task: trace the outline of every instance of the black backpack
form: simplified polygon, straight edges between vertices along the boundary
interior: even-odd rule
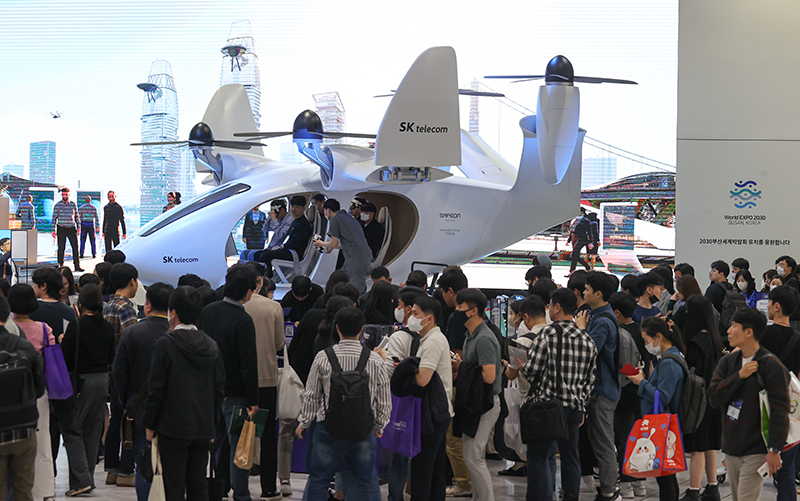
[[[584,216],[580,219],[575,227],[574,231],[574,235],[577,237],[578,241],[590,241],[591,221]]]
[[[722,304],[722,310],[720,313],[720,324],[726,332],[730,325],[730,320],[735,312],[740,309],[748,307],[747,306],[745,295],[738,291],[732,289],[728,289],[723,285],[719,284],[725,291],[725,295]]]
[[[5,347],[0,350],[0,433],[22,428],[36,427],[38,421],[37,398],[31,363],[30,359],[19,349],[21,341],[18,337],[12,336]]]
[[[374,428],[374,417],[371,404],[372,400],[369,387],[369,376],[365,370],[371,352],[363,347],[357,366],[354,371],[343,371],[332,347],[325,349],[332,371],[330,381],[329,400],[324,423],[325,428],[331,437],[338,440],[361,441],[367,438]]]
[[[700,376],[695,374],[695,368],[689,370],[685,360],[680,356],[673,353],[663,354],[658,366],[666,359],[670,359],[674,360],[680,364],[683,370],[684,376],[684,382],[678,408],[678,415],[680,423],[681,431],[684,435],[695,432],[699,427],[703,419],[706,409],[707,404],[706,381]]]

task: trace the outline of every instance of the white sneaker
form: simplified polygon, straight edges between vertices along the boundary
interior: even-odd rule
[[[293,492],[292,489],[290,481],[286,480],[282,480],[280,484],[280,491],[283,496],[291,496]]]
[[[446,488],[446,497],[472,497],[472,491],[463,489],[456,485]]]
[[[586,475],[581,477],[581,482],[580,493],[588,493],[595,494],[597,491],[595,486],[594,479],[592,475]]]
[[[631,482],[620,482],[619,487],[622,498],[627,499],[634,499],[634,491],[633,486]]]
[[[644,480],[638,480],[633,482],[632,483],[634,496],[639,497],[647,497],[647,492]]]

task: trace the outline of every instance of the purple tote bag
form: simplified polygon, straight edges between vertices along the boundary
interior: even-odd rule
[[[47,390],[48,390],[48,398],[56,400],[62,400],[70,397],[73,393],[72,385],[66,365],[61,346],[57,344],[50,347],[46,328],[46,324],[42,323],[43,333],[43,340],[44,372]]]
[[[380,440],[381,446],[395,453],[411,458],[418,454],[421,449],[421,399],[413,396],[399,397],[392,394],[392,408],[390,421],[385,428]]]

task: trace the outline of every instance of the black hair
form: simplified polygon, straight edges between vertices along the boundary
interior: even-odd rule
[[[333,295],[325,304],[325,316],[318,328],[319,335],[328,336],[335,341],[337,340],[334,324],[334,319],[338,311],[344,308],[353,306],[353,301],[346,297]]]
[[[323,205],[323,209],[328,210],[330,210],[335,213],[339,211],[341,207],[339,202],[335,199],[331,198],[325,201]]]
[[[785,255],[776,259],[775,264],[779,264],[781,261],[785,261],[788,267],[792,269],[791,273],[787,273],[786,277],[791,277],[797,275],[797,264],[796,260],[791,257],[787,255]]]
[[[8,303],[13,313],[23,315],[29,315],[35,311],[38,307],[38,302],[34,290],[30,285],[23,283],[18,283],[11,287],[8,294]]]
[[[257,278],[263,278],[266,273],[266,268],[265,264],[258,261],[248,261],[242,264],[246,266],[252,271]]]
[[[204,285],[196,289],[201,296],[202,302],[204,307],[218,300],[218,296],[215,290],[208,286]]]
[[[618,310],[620,314],[623,318],[632,318],[634,312],[637,306],[636,298],[631,294],[627,292],[616,292],[611,295],[609,302],[610,307],[614,310]]]
[[[730,320],[731,323],[738,323],[742,326],[742,330],[752,329],[755,341],[760,341],[763,332],[767,324],[767,320],[766,316],[755,308],[746,307],[748,308],[741,308],[735,311]]]
[[[574,292],[576,290],[582,294],[585,290],[586,278],[589,273],[585,270],[577,270],[570,275],[567,285],[567,289]]]
[[[509,307],[512,311],[514,314],[519,315],[520,313],[520,308],[524,300],[516,300],[514,301],[509,303]]]
[[[334,321],[334,325],[344,338],[354,338],[358,337],[365,323],[365,318],[361,310],[355,307],[349,306],[337,311]]]
[[[390,283],[383,281],[378,281],[371,289],[368,295],[364,311],[377,313],[394,322],[395,296],[395,289]]]
[[[276,286],[275,282],[270,278],[266,277],[264,277],[263,281],[262,292],[270,292],[275,291],[277,287]]]
[[[298,206],[305,207],[307,201],[305,197],[301,195],[295,195],[289,198],[290,207],[291,206]]]
[[[602,295],[602,300],[608,302],[612,294],[613,294],[617,291],[619,284],[619,280],[615,275],[598,271],[590,271],[586,279],[586,284],[592,287],[593,291],[600,291]]]
[[[621,279],[620,283],[620,287],[623,292],[628,291],[633,297],[639,299],[637,298],[642,295],[637,286],[637,276],[632,274],[627,274]]]
[[[377,280],[383,278],[387,279],[391,277],[390,273],[387,267],[382,266],[378,266],[373,268],[370,274],[372,280]]]
[[[415,291],[408,291],[403,289],[396,301],[402,301],[404,307],[413,306],[420,297],[425,295],[421,294]],[[399,304],[395,305],[399,307]]]
[[[664,319],[657,317],[649,317],[642,322],[642,331],[647,334],[650,338],[655,338],[659,333],[682,353],[686,353],[686,349],[679,329],[675,326],[670,327]]]
[[[686,300],[686,319],[684,328],[685,340],[687,347],[699,332],[707,330],[711,338],[714,351],[713,356],[713,362],[715,363],[721,358],[723,349],[719,331],[719,323],[715,314],[714,307],[710,300],[701,295],[695,295]]]
[[[485,295],[479,289],[465,289],[458,292],[456,299],[456,304],[467,304],[470,308],[477,307],[479,313],[482,317],[488,301]]]
[[[333,287],[332,296],[343,296],[348,298],[352,300],[350,304],[357,303],[360,295],[358,289],[350,283],[340,283]]]
[[[769,293],[768,299],[773,303],[781,304],[781,313],[786,316],[792,315],[797,309],[800,304],[800,296],[796,290],[791,287],[786,285],[782,285],[771,291]]]
[[[441,307],[438,301],[430,297],[422,295],[418,295],[413,304],[417,306],[422,312],[428,315],[433,315],[434,325],[441,325],[442,321],[442,314]]]
[[[577,297],[573,291],[566,288],[561,288],[552,292],[550,296],[550,304],[559,304],[565,315],[574,315],[577,309]]]
[[[647,288],[653,286],[663,286],[664,284],[663,278],[659,275],[653,272],[649,272],[640,275],[636,277],[636,286],[637,290],[641,295],[645,294]]]
[[[715,270],[720,273],[721,273],[727,278],[730,272],[730,267],[725,261],[721,260],[716,261],[712,262],[710,268]]]
[[[0,292],[4,297],[8,297],[9,290],[11,286],[7,279],[3,278],[0,278]]]
[[[326,283],[325,290],[323,297],[323,303],[327,303],[327,302],[333,295],[333,290],[335,286],[341,283],[349,283],[349,277],[345,271],[341,270],[337,270],[331,273]]]
[[[363,204],[362,203],[361,210],[363,212],[368,212],[373,213],[373,214],[377,212],[377,208],[374,203],[368,202]]]
[[[235,264],[228,269],[226,276],[226,281],[224,287],[224,296],[239,302],[247,296],[248,291],[255,290],[257,281],[255,275],[250,268],[242,264]]]
[[[451,289],[455,294],[468,287],[468,281],[466,276],[460,268],[451,268],[443,271],[437,282],[438,286],[445,292]]]
[[[307,296],[310,292],[311,288],[311,282],[310,278],[304,275],[298,275],[293,278],[291,286],[291,292],[298,298]]]
[[[10,309],[8,301],[5,297],[0,296],[0,322],[5,322],[9,319]]]
[[[103,305],[102,293],[99,287],[93,284],[88,284],[82,288],[79,294],[78,304],[81,310],[85,312],[93,312],[97,314],[102,313]]]
[[[543,278],[552,279],[552,275],[550,269],[544,266],[534,266],[527,270],[525,276],[525,280],[531,282],[535,279],[539,279]]]
[[[0,238],[0,246],[4,245],[5,243],[10,242],[10,238],[6,237],[2,238]]]
[[[530,289],[530,295],[538,295],[542,299],[543,303],[548,304],[551,296],[552,292],[558,288],[557,284],[550,279],[544,278],[540,278]]]
[[[76,293],[76,289],[74,277],[72,270],[65,266],[62,266],[57,269],[61,276],[66,278],[68,283],[67,288],[67,295],[72,295]],[[62,281],[62,290],[63,288],[63,279]]]
[[[195,274],[189,273],[190,274],[185,274],[180,277],[177,283],[177,287],[185,286],[189,286],[197,288],[203,286],[203,282],[202,278]]]
[[[423,289],[427,288],[427,275],[420,270],[414,270],[409,273],[405,282],[406,286],[414,286]]]
[[[169,297],[168,305],[170,310],[174,311],[182,324],[191,325],[195,324],[200,316],[204,306],[203,298],[196,288],[188,286],[180,286],[173,291]]]
[[[175,289],[171,285],[161,282],[157,282],[148,287],[146,293],[146,302],[150,304],[153,311],[160,312],[166,312],[169,307],[170,296]]]
[[[741,270],[749,270],[750,264],[748,260],[744,258],[740,257],[735,259],[734,259],[731,264],[732,269],[733,268],[738,268]]]
[[[320,193],[316,193],[311,199],[313,201],[319,202],[323,202],[323,204],[326,200],[326,196]]]
[[[519,315],[527,314],[530,318],[542,318],[546,316],[545,304],[539,296],[535,295],[531,295],[522,301],[517,301],[520,303],[519,308]]]
[[[682,276],[686,275],[695,276],[695,272],[694,267],[687,263],[678,263],[674,268],[674,272],[680,272]]]
[[[51,267],[46,267],[35,270],[30,280],[41,289],[45,289],[45,292],[49,298],[59,300],[61,296],[60,291],[63,287],[62,277],[56,269]]]
[[[659,275],[663,280],[663,285],[670,295],[674,294],[675,292],[673,280],[673,274],[672,270],[668,265],[660,264],[652,269],[651,272]]]
[[[78,289],[82,288],[88,284],[94,284],[100,287],[101,283],[100,278],[96,275],[89,273],[85,273],[79,277],[78,284]]]
[[[112,267],[109,273],[109,277],[112,285],[115,291],[123,289],[129,285],[131,281],[138,279],[138,270],[133,265],[126,263],[115,263]]]
[[[114,264],[121,263],[125,262],[126,258],[125,254],[121,251],[117,249],[112,249],[105,254],[104,258],[104,262]]]
[[[285,199],[283,198],[279,198],[272,200],[270,203],[270,208],[278,207],[277,211],[281,211],[279,210],[282,209],[286,210],[287,208],[287,203]]]
[[[111,283],[109,276],[110,271],[113,265],[107,262],[101,262],[96,265],[94,272],[97,275],[101,282],[101,290],[104,295],[113,295],[115,291]]]
[[[747,283],[747,288],[743,291],[739,291],[745,294],[751,294],[756,292],[756,284],[755,280],[749,270],[743,268],[736,274],[735,279],[736,284],[733,284],[738,288],[738,280],[741,276]]]

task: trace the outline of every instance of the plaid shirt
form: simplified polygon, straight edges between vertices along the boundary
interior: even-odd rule
[[[36,433],[36,428],[35,427],[31,428],[22,428],[0,433],[0,445],[6,445],[18,442],[28,438],[32,436]]]
[[[566,407],[585,412],[588,399],[594,386],[595,374],[596,345],[586,332],[571,321],[559,321],[543,328],[530,346],[529,359],[521,370],[521,375],[530,383],[532,388],[538,388],[531,397],[537,402],[559,398]],[[560,371],[563,382],[559,392],[555,391],[558,385],[555,362],[558,340],[557,330],[554,325],[562,326],[562,359],[560,365]]]
[[[136,308],[129,298],[115,294],[114,296],[103,309],[103,317],[113,326],[115,333],[115,345],[119,342],[122,331],[129,326],[137,323],[137,317]]]
[[[86,203],[79,208],[79,218],[81,222],[86,223],[94,223],[95,228],[99,228],[99,218],[97,210],[95,206],[90,203]]]
[[[312,365],[305,389],[303,408],[298,422],[303,428],[308,429],[311,421],[315,419],[319,423],[324,422],[330,389],[330,379],[332,371],[329,359],[324,350],[317,353]],[[367,363],[365,371],[369,377],[369,388],[372,399],[372,407],[374,418],[374,429],[380,433],[389,422],[391,410],[391,398],[388,374],[383,361],[379,355],[372,353]],[[343,371],[355,370],[362,350],[360,342],[353,340],[343,340],[332,346]]]
[[[73,202],[65,202],[61,200],[55,204],[53,209],[52,220],[53,225],[64,227],[78,228],[80,220],[79,221],[77,205]]]

